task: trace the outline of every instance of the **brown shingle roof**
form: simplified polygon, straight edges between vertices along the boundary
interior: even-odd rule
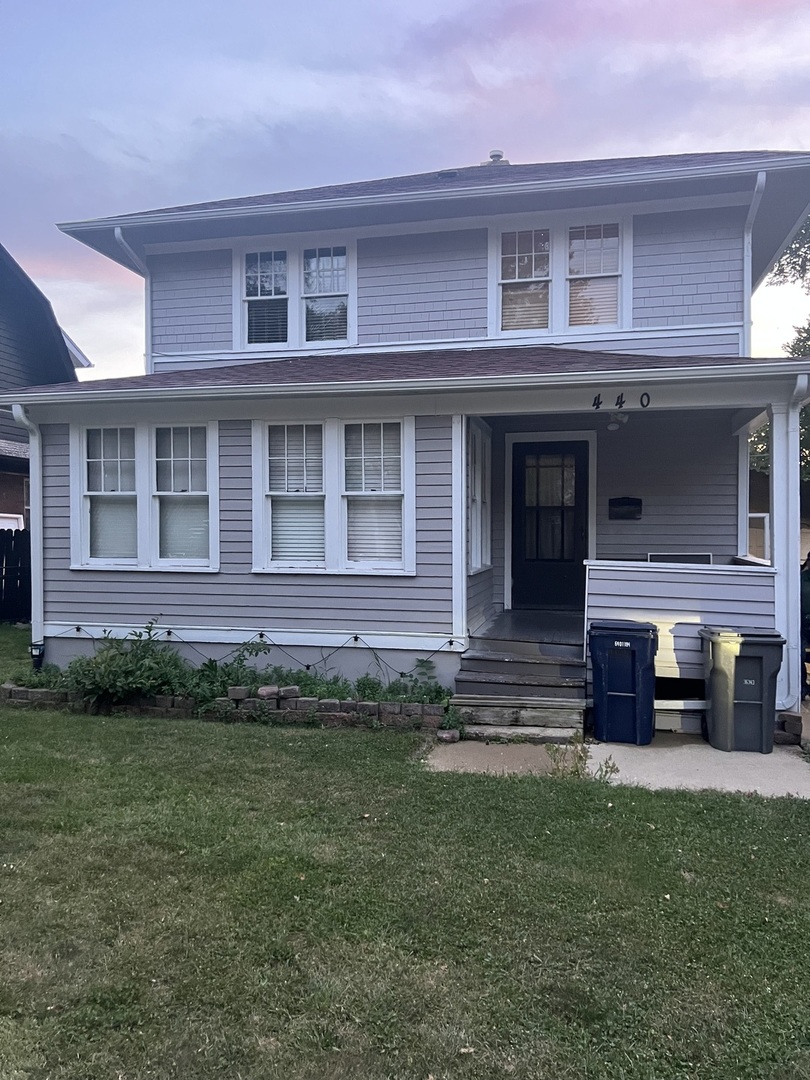
[[[249,363],[222,361],[217,367],[197,368],[115,379],[94,380],[25,389],[14,393],[20,400],[38,393],[64,392],[65,396],[78,397],[100,391],[209,389],[256,386],[257,390],[316,384],[355,384],[360,391],[367,383],[437,380],[460,378],[487,380],[510,376],[555,375],[655,370],[723,367],[732,364],[757,366],[774,360],[720,356],[681,356],[637,355],[533,345],[523,346],[435,349],[395,352],[320,354]]]
[[[739,167],[755,169],[764,162],[776,159],[787,163],[793,158],[807,157],[803,152],[769,151],[703,153],[526,164],[490,164],[459,167],[403,176],[301,189],[168,207],[127,215],[127,219],[136,222],[139,217],[171,214],[289,205],[297,203],[383,196],[405,196],[434,191],[458,192],[466,188],[524,182],[547,183],[614,177],[618,180],[632,174],[655,174],[675,170],[718,169]]]

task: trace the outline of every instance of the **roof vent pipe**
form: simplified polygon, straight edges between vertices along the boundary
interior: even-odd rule
[[[494,165],[503,164],[509,164],[509,160],[504,157],[504,152],[501,150],[491,150],[487,162],[483,162],[482,164],[490,164]]]

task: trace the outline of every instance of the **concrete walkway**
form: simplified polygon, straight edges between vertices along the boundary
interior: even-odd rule
[[[716,751],[699,737],[657,732],[653,744],[643,747],[624,744],[589,744],[589,769],[593,772],[609,757],[620,769],[611,782],[642,786],[652,789],[678,789],[756,792],[764,796],[794,796],[810,799],[810,764],[798,747],[776,746],[771,754]],[[448,771],[524,775],[546,775],[551,765],[545,746],[523,743],[487,743],[464,741],[454,744],[440,744],[427,756],[426,766],[433,771]]]
[[[620,769],[612,782],[643,786],[652,789],[708,789],[726,791],[754,792],[766,796],[796,796],[810,800],[810,764],[799,747],[775,746],[772,754],[726,752],[713,749],[700,737],[658,732],[650,746],[602,743],[590,745],[589,768],[594,771],[609,757]]]

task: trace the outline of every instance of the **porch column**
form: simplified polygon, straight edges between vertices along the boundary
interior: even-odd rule
[[[776,628],[787,640],[777,685],[777,709],[794,711],[800,707],[801,684],[800,670],[800,468],[799,401],[787,403],[774,403],[769,406],[771,436],[770,515],[771,560],[776,572],[775,586]]]

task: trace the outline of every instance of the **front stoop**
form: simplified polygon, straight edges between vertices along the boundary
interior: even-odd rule
[[[465,738],[542,742],[565,742],[575,734],[583,731],[585,708],[585,663],[581,656],[581,649],[551,643],[474,639],[469,650],[463,655],[456,679],[456,692],[449,702],[465,715]]]

